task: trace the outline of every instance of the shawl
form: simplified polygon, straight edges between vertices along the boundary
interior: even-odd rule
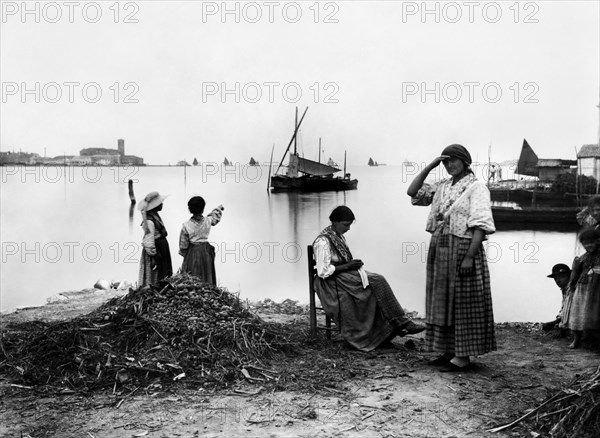
[[[353,258],[349,248],[343,236],[339,234],[335,231],[331,225],[321,231],[318,237],[322,236],[328,239],[332,246],[337,252],[340,258],[341,263],[346,263],[352,260]]]

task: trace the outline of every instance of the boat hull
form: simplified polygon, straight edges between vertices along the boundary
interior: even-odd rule
[[[577,207],[569,207],[561,208],[545,207],[518,209],[510,207],[492,206],[492,212],[496,225],[504,229],[506,224],[515,225],[524,225],[521,227],[526,229],[532,226],[558,226],[577,227],[578,225],[576,216],[579,210]]]
[[[334,191],[340,191],[353,190],[357,189],[358,179],[353,179],[337,177],[322,177],[310,176],[290,177],[283,175],[276,175],[271,178],[271,190],[275,192],[278,191],[292,191],[311,192]]]

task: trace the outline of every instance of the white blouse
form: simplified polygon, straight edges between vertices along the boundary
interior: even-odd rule
[[[179,238],[180,255],[184,255],[191,244],[197,244],[203,242],[208,242],[208,238],[211,228],[219,223],[222,216],[222,211],[217,208],[211,211],[206,217],[202,217],[201,220],[193,218],[183,223]]]
[[[471,238],[473,233],[473,228],[481,228],[485,234],[491,234],[495,232],[495,226],[491,210],[490,194],[488,189],[482,182],[475,180],[464,192],[464,196],[460,196],[458,192],[462,188],[461,180],[453,186],[451,179],[446,179],[434,184],[424,184],[411,201],[413,205],[432,206],[427,221],[426,230],[432,234],[442,222],[440,215],[444,215],[444,219],[448,226],[448,232],[458,237]],[[455,199],[454,204],[447,201]]]
[[[324,279],[332,275],[335,271],[335,267],[332,262],[340,263],[340,259],[335,252],[332,253],[329,241],[326,237],[320,236],[315,241],[313,245],[314,255],[316,263],[317,275]]]
[[[317,274],[319,277],[325,279],[331,276],[335,271],[337,267],[331,263],[338,263],[341,261],[338,256],[336,251],[332,251],[329,239],[323,236],[319,236],[313,244],[314,256],[316,264]],[[361,278],[363,288],[369,287],[369,282],[367,273],[363,267],[362,267],[357,270]],[[341,237],[345,242],[345,239],[342,235]]]

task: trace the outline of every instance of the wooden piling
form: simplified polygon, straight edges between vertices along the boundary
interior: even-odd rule
[[[133,181],[130,179],[128,182],[129,196],[132,205],[136,203],[136,201],[133,188]]]

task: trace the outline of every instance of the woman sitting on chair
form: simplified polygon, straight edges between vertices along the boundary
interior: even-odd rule
[[[406,316],[384,276],[365,271],[361,260],[353,258],[343,235],[349,230],[356,217],[347,206],[339,206],[334,209],[329,217],[331,224],[322,231],[313,243],[317,274],[315,281],[315,290],[325,311],[341,330],[342,335],[347,342],[358,350],[369,351],[399,335],[414,334],[423,331],[425,327],[414,322]]]

